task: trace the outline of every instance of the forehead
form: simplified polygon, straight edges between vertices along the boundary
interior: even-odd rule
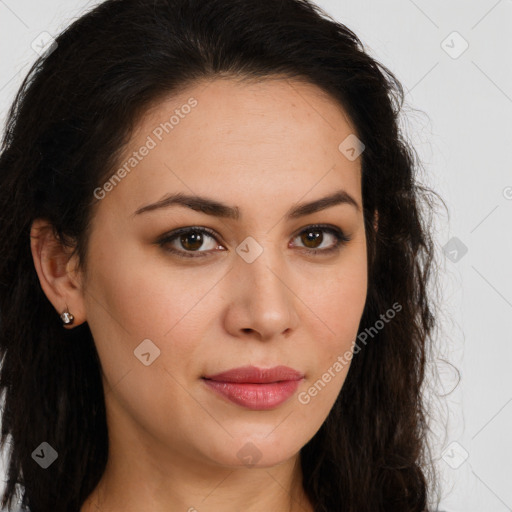
[[[154,104],[140,120],[117,169],[124,165],[126,171],[122,180],[109,195],[109,200],[115,201],[133,211],[144,201],[158,200],[165,193],[179,191],[219,197],[232,204],[237,204],[263,194],[267,200],[276,199],[296,202],[309,192],[312,199],[333,189],[342,187],[360,201],[360,159],[350,160],[339,149],[340,143],[356,133],[352,123],[340,105],[322,90],[311,84],[283,78],[245,81],[225,78],[199,82]]]

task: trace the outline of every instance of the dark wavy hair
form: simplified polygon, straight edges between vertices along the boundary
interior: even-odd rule
[[[365,146],[361,156],[363,203],[368,252],[368,294],[359,329],[373,326],[394,302],[403,309],[355,355],[339,396],[318,433],[300,450],[304,488],[317,512],[421,512],[429,508],[431,491],[438,487],[429,447],[429,412],[423,394],[426,370],[437,324],[431,283],[435,260],[431,216],[437,194],[420,183],[417,175],[421,167],[415,150],[398,127],[404,100],[403,88],[395,76],[370,56],[354,33],[307,0],[107,0],[77,19],[56,38],[56,44],[34,63],[18,91],[8,115],[0,153],[0,340],[1,364],[0,387],[4,401],[1,447],[9,441],[7,479],[1,505],[11,507],[16,497],[31,512],[77,512],[98,483],[104,471],[108,455],[107,423],[100,363],[88,323],[67,331],[40,286],[30,249],[30,227],[36,217],[49,220],[58,239],[78,254],[82,269],[86,268],[87,243],[96,200],[93,191],[110,177],[138,121],[150,106],[200,80],[217,78],[262,79],[279,76],[307,81],[326,92],[345,109]],[[58,451],[58,459],[46,470],[32,459],[32,453],[44,440]],[[374,212],[378,212],[378,231],[373,228]]]

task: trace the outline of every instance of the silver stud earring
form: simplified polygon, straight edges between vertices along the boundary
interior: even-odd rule
[[[74,316],[67,310],[60,315],[61,321],[62,319],[63,324],[68,325],[72,324],[74,320]]]

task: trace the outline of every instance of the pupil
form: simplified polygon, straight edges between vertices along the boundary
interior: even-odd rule
[[[181,242],[184,248],[191,249],[191,250],[200,248],[202,244],[202,235],[201,233],[193,232],[195,233],[190,233],[186,234],[181,237]],[[192,244],[187,243],[186,241],[190,239],[194,240],[193,241]],[[194,244],[195,241],[195,246]]]
[[[305,233],[306,237],[306,241],[305,243],[306,245],[312,242],[313,242],[313,244],[320,238],[322,237],[321,233],[318,231],[310,231]]]

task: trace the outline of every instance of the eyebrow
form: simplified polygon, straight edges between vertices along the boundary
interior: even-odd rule
[[[242,216],[238,206],[229,206],[213,199],[196,195],[190,195],[182,193],[167,194],[162,200],[141,207],[136,210],[133,215],[138,215],[143,213],[173,206],[180,205],[205,214],[217,217],[235,220],[240,220]],[[360,211],[360,207],[357,201],[349,194],[343,190],[339,190],[328,196],[306,203],[301,203],[292,207],[285,215],[289,219],[293,219],[312,214],[336,205],[343,204],[347,204],[351,205]]]

